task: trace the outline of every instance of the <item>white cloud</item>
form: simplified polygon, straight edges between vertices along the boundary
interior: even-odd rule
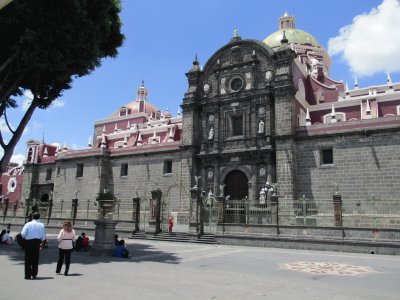
[[[30,90],[25,90],[23,95],[22,110],[25,111],[29,108],[33,99],[33,95]],[[61,99],[57,99],[53,101],[50,107],[51,108],[59,108],[64,107],[65,104],[64,101],[60,100]]]
[[[25,156],[21,154],[16,154],[18,155],[13,155],[10,160],[10,162],[15,163],[16,163],[20,166],[22,165],[25,159]]]
[[[1,118],[0,121],[0,129],[3,135],[4,134],[11,134],[11,132],[8,127],[6,123],[4,118]],[[12,126],[10,127],[13,129],[15,129]]]
[[[53,101],[51,105],[51,108],[59,108],[64,106],[65,104],[64,102],[58,99],[57,99]]]
[[[400,1],[396,0],[385,0],[376,8],[374,8],[368,13],[356,16],[353,20],[353,23],[340,29],[339,35],[333,38],[328,41],[328,51],[330,55],[341,55],[349,65],[353,73],[357,75],[372,75],[378,72],[391,72],[400,71],[400,35],[398,31],[400,28]]]
[[[25,90],[23,95],[24,99],[22,103],[22,110],[24,111],[28,110],[29,106],[30,106],[33,99],[33,95],[29,90]]]

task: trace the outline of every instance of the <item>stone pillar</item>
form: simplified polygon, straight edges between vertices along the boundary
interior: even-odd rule
[[[278,197],[276,193],[273,193],[271,196],[271,214],[272,224],[276,224],[277,232],[278,235],[280,233],[279,228],[279,201]]]
[[[335,225],[335,226],[340,227],[344,226],[343,225],[342,214],[342,198],[340,194],[336,192],[335,192],[333,196],[334,213]]]
[[[30,207],[32,200],[31,198],[27,198],[25,201],[25,224],[28,220],[29,221],[30,214],[29,210],[30,212]]]
[[[157,234],[161,232],[161,217],[160,219],[161,213],[161,197],[162,193],[160,189],[158,188],[152,191],[151,192],[152,196],[150,208],[151,210],[152,217],[149,222],[149,232],[155,234]]]
[[[4,202],[3,213],[3,221],[5,221],[5,217],[6,219],[9,203],[9,197],[7,196],[4,201],[5,203]]]
[[[133,203],[133,214],[132,218],[134,223],[135,223],[133,233],[131,234],[134,234],[140,230],[139,223],[140,225],[140,199],[139,197],[135,197],[132,199]]]
[[[78,200],[78,198],[74,198],[73,200],[72,198],[72,204],[71,215],[73,216],[71,216],[73,220],[73,224],[75,224],[75,220],[77,216]]]
[[[47,217],[47,224],[49,224],[50,218],[51,218],[53,205],[53,201],[52,196],[49,200],[48,210]]]
[[[115,233],[115,227],[118,222],[110,219],[100,219],[102,220],[94,221],[96,226],[95,233],[95,239],[93,244],[90,249],[89,254],[93,256],[113,256],[113,251],[115,247],[114,239]]]
[[[199,231],[199,205],[198,207],[199,199],[199,194],[200,192],[196,185],[195,187],[191,188],[190,192],[191,196],[189,223],[189,233],[194,235],[195,234]]]

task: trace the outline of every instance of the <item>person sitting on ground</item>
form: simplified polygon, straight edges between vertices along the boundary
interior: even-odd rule
[[[119,257],[128,258],[129,256],[129,252],[125,244],[125,242],[122,238],[114,250],[113,255],[115,257]]]
[[[81,251],[83,248],[83,239],[81,234],[77,239],[75,243],[74,249],[76,250],[74,251]]]
[[[1,235],[0,233],[1,238],[1,242],[2,244],[6,244],[8,245],[12,244],[12,239],[9,234],[6,230],[2,230]]]
[[[118,246],[119,243],[118,234],[115,234],[114,239],[115,246]]]
[[[89,243],[89,237],[84,233],[81,234],[82,238],[82,243],[83,249],[84,251],[88,251],[90,248],[91,247]]]

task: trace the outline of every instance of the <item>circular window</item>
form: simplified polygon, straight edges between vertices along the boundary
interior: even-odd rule
[[[233,92],[237,92],[241,90],[243,86],[243,81],[240,77],[236,77],[232,79],[230,83],[230,88]]]
[[[8,191],[9,193],[10,191],[10,193],[15,191],[17,185],[17,181],[15,177],[13,177],[9,179],[7,187]]]

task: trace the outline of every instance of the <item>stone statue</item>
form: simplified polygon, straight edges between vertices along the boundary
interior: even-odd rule
[[[208,140],[213,140],[214,135],[214,131],[212,127],[211,127],[209,131],[208,138]]]
[[[334,181],[335,189],[335,194],[339,194],[339,188],[340,184],[336,181]]]
[[[265,204],[266,202],[266,194],[264,188],[261,188],[261,190],[259,194],[259,200],[260,204]]]
[[[224,193],[224,190],[225,184],[221,184],[220,186],[219,184],[220,194],[222,197]]]
[[[198,188],[198,182],[201,177],[202,176],[194,176],[195,182],[195,186],[192,188]]]
[[[261,119],[259,122],[258,128],[258,132],[259,134],[263,134],[265,129],[265,125],[263,120]]]

